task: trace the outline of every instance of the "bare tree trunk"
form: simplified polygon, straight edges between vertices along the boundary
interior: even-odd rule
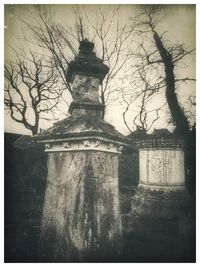
[[[32,131],[32,135],[34,135],[38,134],[38,127],[33,127],[31,131]]]
[[[176,90],[175,83],[174,70],[174,66],[171,54],[165,48],[159,35],[154,31],[154,39],[156,43],[156,46],[164,63],[166,79],[165,77],[166,85],[166,97],[173,121],[176,127],[176,132],[184,137],[185,141],[185,161],[186,181],[187,185],[189,182],[189,190],[191,190],[193,195],[195,195],[195,157],[195,138],[190,129],[188,120],[178,102],[177,96],[175,90]],[[191,157],[194,160],[191,163]]]
[[[162,41],[160,37],[157,33],[158,32],[154,31],[154,37],[153,35],[156,45],[156,46],[163,61],[165,69],[165,73],[166,77],[165,79],[166,83],[166,97],[173,121],[176,126],[176,132],[186,136],[189,132],[189,124],[187,118],[184,113],[184,112],[179,103],[177,98],[176,91],[175,83],[174,70],[174,66],[171,54],[170,54],[164,46]]]

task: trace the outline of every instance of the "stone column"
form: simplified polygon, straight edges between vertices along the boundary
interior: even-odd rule
[[[147,135],[141,139],[137,137],[136,144],[139,150],[139,183],[137,191],[132,201],[132,212],[141,213],[147,215],[147,214],[168,217],[181,212],[180,208],[186,206],[188,199],[188,195],[186,191],[185,184],[184,148],[184,141],[175,135],[170,133],[166,130],[156,130],[153,134]]]
[[[118,173],[118,155],[127,144],[126,138],[115,130],[113,126],[107,123],[101,118],[101,114],[104,107],[99,101],[98,88],[108,71],[108,67],[99,59],[98,59],[93,51],[94,44],[86,41],[80,43],[79,53],[69,65],[67,75],[68,81],[73,84],[73,101],[69,109],[71,116],[57,123],[52,127],[37,136],[38,142],[45,144],[45,150],[48,154],[48,173],[42,220],[41,236],[42,250],[43,258],[48,261],[63,262],[96,261],[113,261],[117,260],[120,254],[122,238],[122,229],[119,202]]]

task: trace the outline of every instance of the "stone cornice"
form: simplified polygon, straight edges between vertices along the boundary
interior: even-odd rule
[[[111,153],[119,154],[123,151],[124,144],[119,142],[112,142],[111,140],[95,138],[87,139],[80,139],[80,138],[76,140],[73,139],[69,140],[70,139],[64,140],[59,140],[61,141],[56,140],[52,140],[50,141],[46,140],[42,140],[42,143],[45,143],[45,152],[70,152],[75,151],[73,152],[80,151],[101,151]]]
[[[183,139],[169,138],[145,138],[147,139],[135,140],[137,148],[142,149],[184,149],[184,141]]]

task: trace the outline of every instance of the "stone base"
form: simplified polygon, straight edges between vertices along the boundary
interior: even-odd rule
[[[122,216],[124,248],[124,258],[129,262],[195,262],[195,225],[194,206],[191,205],[190,197],[185,190],[175,191],[164,190],[162,191],[149,190],[139,186],[136,193],[132,199],[131,212]]]
[[[162,218],[170,218],[179,216],[190,213],[191,209],[191,199],[188,193],[184,187],[177,188],[177,191],[173,186],[171,190],[168,188],[164,189],[164,187],[159,190],[154,187],[147,187],[149,186],[144,187],[139,185],[137,189],[136,193],[133,197],[131,203],[131,214],[136,216],[141,215],[147,215],[154,216]]]

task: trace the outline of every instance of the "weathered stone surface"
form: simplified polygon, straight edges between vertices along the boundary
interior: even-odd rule
[[[73,85],[73,99],[81,102],[83,101],[96,103],[100,103],[99,100],[99,96],[98,92],[99,86],[99,79],[94,77],[88,77],[88,75],[80,74],[75,74]]]
[[[139,187],[142,187],[147,190],[161,191],[165,191],[172,190],[172,191],[185,190],[185,177],[184,154],[184,141],[177,136],[164,129],[155,131],[152,135],[143,135],[140,139],[138,135],[135,139],[135,143],[139,150]]]
[[[140,149],[139,155],[140,167],[140,184],[145,186],[154,187],[155,190],[163,189],[173,189],[177,190],[185,185],[185,181],[184,158],[184,151],[175,149],[157,149],[153,150],[147,149]]]
[[[118,179],[117,167],[118,165],[118,159],[117,155],[100,152],[71,152],[69,153],[50,153],[48,160],[48,174],[43,213],[42,230],[43,256],[49,261],[82,261],[86,260],[93,261],[102,261],[111,260],[119,256],[121,245],[121,224],[119,204]]]

